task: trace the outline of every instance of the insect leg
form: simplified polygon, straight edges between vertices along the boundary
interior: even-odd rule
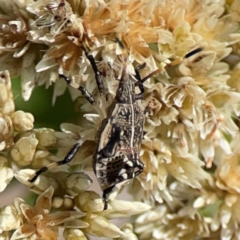
[[[51,163],[48,165],[43,167],[37,171],[36,172],[33,178],[28,181],[31,182],[31,183],[35,181],[39,175],[45,172],[50,169],[61,165],[66,164],[72,161],[72,160],[76,154],[78,150],[82,144],[82,143],[79,142],[75,144],[68,153],[63,160],[57,162]]]
[[[140,90],[140,93],[135,95],[136,100],[141,99],[143,97],[144,93],[144,89],[143,82],[140,75],[139,70],[140,69],[144,68],[146,65],[146,63],[142,64],[136,67],[135,70],[135,78],[139,81],[134,85],[137,86],[138,86]]]
[[[59,69],[59,77],[64,79],[65,80],[67,84],[80,91],[85,98],[86,98],[89,103],[93,105],[94,103],[95,105],[95,101],[92,95],[88,92],[86,88],[80,85],[78,85],[71,80],[73,79],[71,79],[65,75],[63,73],[62,69]]]
[[[100,93],[100,95],[104,95],[105,93],[102,77],[102,76],[100,72],[97,67],[94,57],[92,55],[88,54],[87,50],[82,46],[83,51],[84,51],[86,56],[90,62],[94,72],[96,81],[97,83],[98,89]]]
[[[115,185],[114,185],[112,186],[111,186],[103,191],[103,196],[102,196],[104,203],[104,209],[102,210],[106,210],[108,207],[108,201],[107,194],[109,194],[114,189]]]

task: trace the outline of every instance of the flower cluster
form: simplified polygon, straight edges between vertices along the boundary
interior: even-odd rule
[[[32,191],[39,195],[34,206],[19,198],[15,199],[14,204],[3,207],[0,212],[0,239],[59,239],[61,234],[65,239],[88,239],[88,235],[122,240],[173,239],[179,240],[206,239],[218,239],[235,240],[240,239],[240,203],[239,134],[240,87],[238,83],[240,74],[240,36],[239,27],[240,21],[239,0],[200,1],[178,0],[109,0],[14,0],[8,1],[0,0],[0,185],[0,191],[3,192],[14,177]],[[122,72],[125,65],[126,76],[134,79],[137,68],[144,81],[144,97],[140,101],[146,112],[140,156],[144,166],[143,173],[126,184],[133,201],[116,200],[116,198],[122,187],[117,187],[109,197],[109,208],[103,212],[104,204],[100,196],[94,191],[87,189],[92,186],[92,181],[85,171],[92,171],[92,160],[96,145],[96,136],[103,120],[107,117],[107,109],[114,100]],[[80,96],[79,91],[69,86],[69,91],[73,100],[80,99],[81,124],[62,123],[60,132],[47,128],[35,129],[33,114],[15,110],[10,76],[21,76],[21,86],[23,99],[31,101],[33,89],[44,84],[47,87],[54,85],[53,102],[68,89],[67,82],[59,78],[59,71],[70,78],[71,85],[85,87],[94,97],[96,104],[92,105]],[[56,167],[40,175],[33,183],[29,182],[36,170],[63,159],[74,144],[80,140],[82,144],[76,156],[70,164]],[[99,94],[94,70],[89,60],[89,55],[93,58],[103,79],[106,96]],[[127,217],[126,223],[120,228],[110,221],[114,218],[118,219]],[[186,54],[199,47],[203,50],[185,58]]]

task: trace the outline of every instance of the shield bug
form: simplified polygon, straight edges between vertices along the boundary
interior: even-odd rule
[[[144,94],[144,90],[143,83],[152,76],[163,71],[163,69],[158,69],[144,78],[142,79],[139,73],[139,69],[145,66],[144,64],[135,69],[135,75],[127,74],[127,65],[126,61],[123,61],[122,70],[120,79],[116,79],[119,83],[114,101],[110,105],[107,110],[107,116],[102,122],[97,132],[96,141],[96,149],[93,155],[93,170],[103,191],[104,210],[108,208],[107,196],[117,184],[133,178],[137,176],[143,171],[144,165],[140,160],[139,156],[143,134],[143,128],[145,116],[144,113],[144,108],[141,101]],[[35,175],[29,182],[34,182],[39,175],[49,169],[60,165],[69,163],[73,159],[81,145],[83,141],[79,140],[72,148],[63,160],[51,164],[36,171]],[[105,95],[103,80],[100,72],[97,67],[94,57],[88,53],[86,49],[82,47],[93,69],[98,89],[101,95]],[[71,79],[64,75],[60,69],[59,72],[59,77],[64,79],[68,84],[77,89],[82,93],[90,104],[96,104],[96,102],[92,95],[83,86],[75,84]],[[203,49],[199,48],[187,54],[186,57],[189,57]],[[174,61],[166,66],[170,67],[179,63],[179,61]],[[118,40],[119,45],[124,49],[121,42]],[[139,88],[139,93],[136,93],[136,88]]]

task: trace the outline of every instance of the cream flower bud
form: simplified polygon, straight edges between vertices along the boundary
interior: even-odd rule
[[[14,128],[17,132],[22,132],[30,130],[33,128],[34,117],[33,116],[31,113],[26,113],[22,111],[17,111],[13,113],[12,116],[11,116]]]
[[[30,169],[24,169],[19,171],[18,171],[14,173],[14,175],[17,180],[25,185],[30,187],[33,184],[28,181],[34,176],[35,172],[34,170]]]
[[[51,154],[49,151],[41,150],[36,150],[35,153],[33,161],[31,162],[31,166],[35,169],[39,169],[44,166],[50,163],[49,161],[49,157],[50,159],[52,155]]]
[[[23,137],[18,140],[14,146],[11,151],[11,155],[13,159],[18,165],[23,166],[30,164],[33,159],[38,141],[33,135],[31,135],[27,137]]]
[[[40,174],[39,178],[36,179],[33,184],[34,184],[33,191],[38,192],[36,193],[41,193],[47,189],[47,188],[52,187],[55,189],[58,189],[59,187],[59,185],[55,179],[46,177],[47,176],[41,175]]]
[[[96,214],[90,213],[86,215],[83,220],[89,223],[89,227],[84,230],[90,234],[100,237],[116,238],[121,236],[125,236],[125,234],[115,225],[110,222],[105,218]]]
[[[16,208],[14,206],[10,205],[3,208],[0,212],[0,223],[1,221],[0,228],[0,232],[14,230],[12,229],[17,229],[20,225],[21,219],[17,212]]]
[[[128,201],[118,200],[114,199],[116,200],[112,200],[110,204],[113,210],[112,214],[111,212],[106,213],[107,216],[113,218],[117,218],[129,216],[139,214],[146,212],[151,209],[151,208],[152,207],[147,204],[140,202],[132,202]],[[103,212],[102,215],[105,215],[105,212]]]
[[[13,128],[11,118],[8,116],[6,116],[2,117],[0,113],[0,151],[1,151],[6,148],[11,146],[13,142]]]
[[[126,235],[127,236],[117,238],[116,240],[138,240],[137,236],[133,233],[133,228],[131,224],[127,223],[128,224],[124,224],[121,228],[121,230],[123,230]]]
[[[65,229],[63,233],[64,237],[64,239],[69,240],[86,240],[88,239],[83,232],[79,229]]]
[[[83,173],[75,173],[77,174],[72,174],[69,176],[67,178],[65,182],[68,193],[72,195],[73,196],[75,196],[84,191],[90,187],[92,183],[92,181],[88,175]]]
[[[1,192],[7,187],[8,183],[12,180],[13,176],[13,171],[11,167],[9,167],[8,163],[8,159],[3,156],[0,156],[0,192]]]
[[[224,201],[226,205],[226,206],[231,207],[235,206],[234,205],[235,203],[236,205],[239,200],[239,196],[237,194],[233,194],[227,193],[229,194],[226,194]]]
[[[63,198],[59,197],[53,197],[52,203],[52,207],[56,208],[60,208],[63,204],[63,200],[64,202]]]
[[[10,92],[11,88],[11,80],[9,72],[7,70],[5,71],[0,71],[0,84],[4,84],[4,85],[9,92]]]
[[[73,209],[74,205],[74,200],[73,199],[69,197],[65,197],[63,203],[64,208],[67,209]]]
[[[13,131],[12,122],[11,118],[8,116],[2,117],[0,114],[0,142],[7,139],[11,137],[12,134],[13,136]]]
[[[77,206],[81,211],[86,212],[98,212],[103,211],[104,205],[104,204],[101,197],[95,192],[91,191],[87,191],[82,193],[75,198],[75,202]]]
[[[33,182],[34,183],[29,182],[35,175],[35,171],[31,169],[24,169],[15,173],[14,175],[17,180],[27,186],[32,186],[31,189],[34,192],[40,194],[44,191],[51,186],[55,189],[59,188],[59,185],[55,179],[46,177],[47,176],[41,175]]]
[[[14,113],[15,107],[15,105],[13,100],[12,99],[8,99],[4,105],[2,109],[2,113],[6,115],[10,115],[13,111]]]
[[[36,130],[36,137],[38,138],[39,142],[39,146],[46,147],[48,147],[56,144],[57,142],[57,138],[56,138],[54,130],[50,129],[40,129]]]
[[[4,84],[0,84],[0,107],[3,107],[7,101],[8,99],[8,91],[5,86]]]

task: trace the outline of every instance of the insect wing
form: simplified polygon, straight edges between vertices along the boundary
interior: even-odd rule
[[[143,108],[137,101],[133,104],[122,104],[114,103],[113,107],[110,107],[108,114],[110,117],[106,120],[104,120],[98,134],[99,137],[95,160],[93,164],[94,171],[101,187],[104,190],[126,180],[131,179],[140,174],[143,170],[144,165],[139,159],[139,154],[142,137],[144,118],[144,113]]]

